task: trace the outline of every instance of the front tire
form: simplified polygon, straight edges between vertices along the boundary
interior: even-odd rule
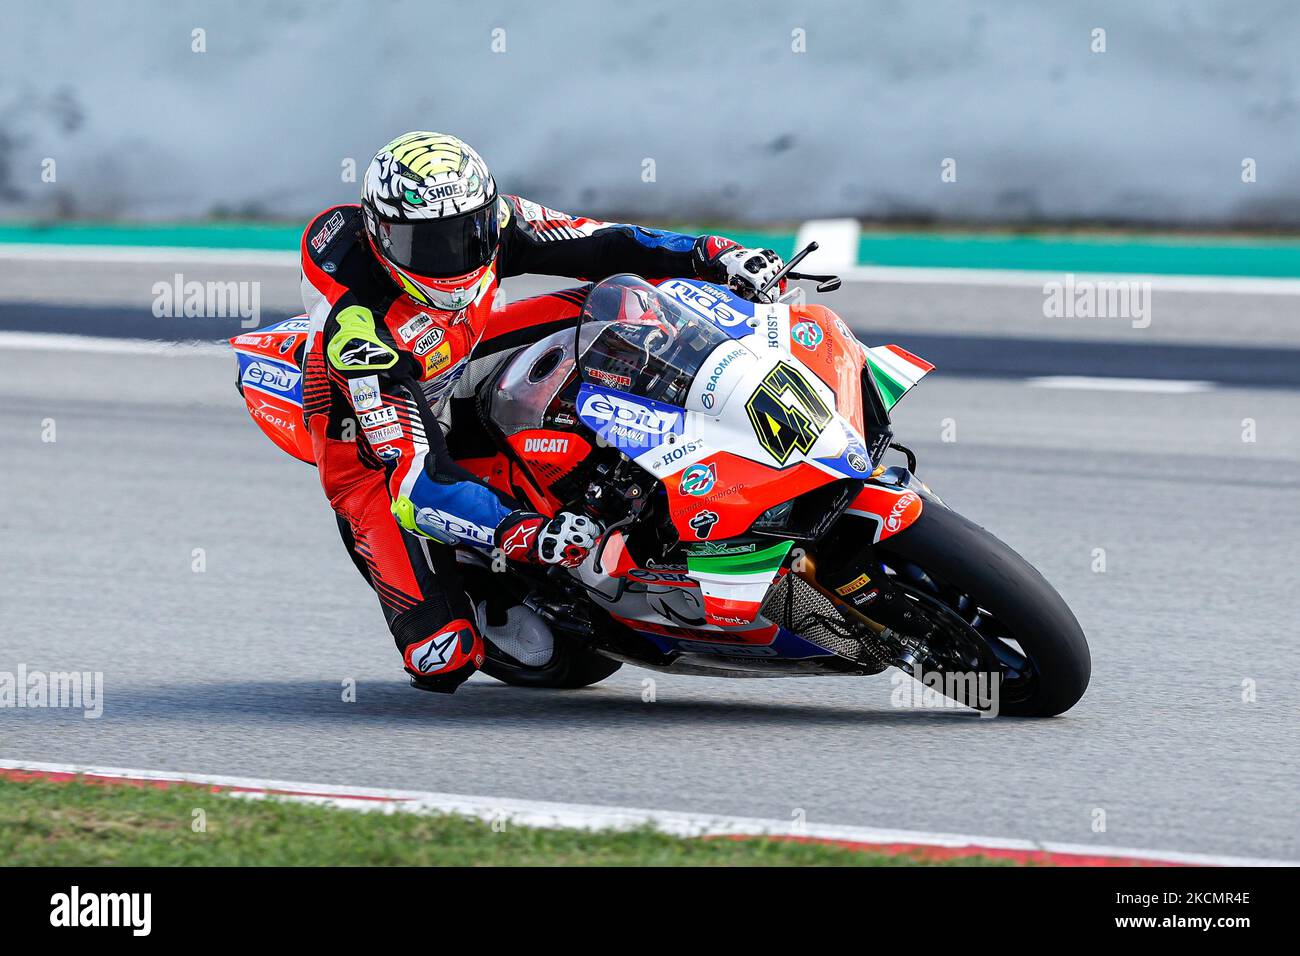
[[[918,521],[874,547],[877,555],[895,573],[892,581],[911,590],[913,599],[949,605],[966,620],[966,626],[1004,662],[1016,660],[1009,638],[1032,666],[1018,668],[1019,683],[1003,678],[999,712],[1015,716],[1050,717],[1067,711],[1082,697],[1090,681],[1091,657],[1083,631],[1064,600],[1039,572],[1012,549],[984,529],[929,498]]]

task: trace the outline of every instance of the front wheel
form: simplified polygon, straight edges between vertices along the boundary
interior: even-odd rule
[[[974,523],[934,501],[928,501],[918,521],[874,547],[875,556],[884,564],[896,595],[889,616],[903,642],[908,668],[946,675],[985,673],[998,678],[997,713],[1020,716],[1053,717],[1071,708],[1083,695],[1090,680],[1091,658],[1085,636],[1069,607],[1042,575],[1008,546]],[[949,680],[945,686],[960,689],[947,695],[960,699],[962,683]]]

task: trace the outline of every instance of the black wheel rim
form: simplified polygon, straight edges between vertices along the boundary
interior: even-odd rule
[[[1032,656],[1014,636],[1006,625],[975,596],[945,582],[916,565],[901,563],[887,565],[893,587],[907,602],[913,617],[902,632],[918,642],[922,670],[944,674],[981,672],[998,681],[998,704],[1023,702],[1033,697],[1039,682],[1039,672]]]

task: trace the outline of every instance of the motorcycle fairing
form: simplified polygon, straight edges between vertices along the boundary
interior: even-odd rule
[[[890,344],[871,348],[861,347],[887,411],[892,409],[926,374],[934,369],[934,365],[898,346]]]
[[[698,655],[715,656],[720,658],[802,660],[817,658],[834,658],[834,654],[781,627],[768,623],[763,633],[772,633],[771,639],[763,643],[736,642],[736,632],[728,632],[726,641],[701,639],[701,635],[670,633],[666,630],[655,631],[635,622],[630,622],[626,625],[635,630],[661,651],[667,653],[675,651],[685,655]]]
[[[665,477],[663,483],[668,495],[669,513],[684,542],[719,541],[745,534],[756,516],[769,508],[833,481],[836,477],[808,463],[801,462],[784,469],[775,469],[735,453],[723,451],[712,455],[691,455],[695,462]]]
[[[684,431],[686,413],[684,409],[624,392],[584,382],[578,390],[577,407],[579,418],[608,444],[618,448],[633,458],[654,450],[671,438],[675,441]]]
[[[733,338],[743,338],[753,333],[749,323],[755,312],[755,304],[739,297],[724,287],[699,281],[674,278],[660,283],[657,288],[675,300],[684,304]]]
[[[788,335],[788,306],[763,306],[758,327],[736,345],[721,344],[703,364],[687,398],[682,429],[671,441],[635,457],[638,464],[665,484],[672,518],[683,541],[718,540],[744,534],[757,515],[802,493],[843,478],[864,479],[871,470],[865,444],[851,422],[835,411],[836,398],[830,388],[782,349],[761,344],[770,327],[778,335]],[[711,412],[696,410],[706,389],[715,383],[713,371],[727,359]]]
[[[878,543],[905,529],[919,518],[923,509],[923,500],[919,494],[907,488],[886,487],[874,482],[868,482],[847,509],[846,514],[871,518],[875,523],[872,543]]]
[[[303,420],[302,399],[302,360],[313,325],[306,316],[300,316],[232,337],[229,342],[237,357],[240,389],[250,415],[261,430],[273,443],[291,455],[307,463],[314,463],[310,439]]]
[[[794,542],[786,540],[765,547],[753,542],[735,544],[716,549],[694,546],[687,552],[687,566],[689,575],[699,582],[704,605],[705,617],[708,623],[723,626],[745,625],[754,622],[772,582],[780,571]]]
[[[857,435],[865,435],[861,389],[861,377],[864,358],[862,348],[846,324],[821,304],[791,308],[789,349],[797,359],[830,388],[836,399],[838,413],[848,421]]]

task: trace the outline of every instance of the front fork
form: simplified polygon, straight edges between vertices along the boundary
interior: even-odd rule
[[[871,547],[862,550],[848,568],[840,567],[819,573],[816,556],[806,553],[792,565],[792,571],[832,602],[846,618],[868,628],[893,654],[897,665],[909,672],[920,663],[919,649],[904,633],[914,612],[909,601],[898,594]],[[919,518],[924,507],[945,507],[941,499],[907,467],[896,466],[875,471],[845,514],[875,521],[872,545],[904,530]],[[909,466],[916,460],[909,452]]]

